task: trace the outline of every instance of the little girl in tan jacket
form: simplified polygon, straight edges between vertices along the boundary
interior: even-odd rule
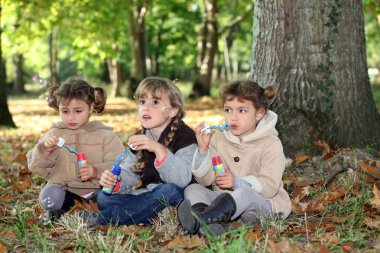
[[[222,132],[211,133],[204,130],[204,123],[199,124],[195,130],[199,147],[193,158],[192,172],[198,183],[187,187],[184,194],[185,200],[179,207],[179,219],[186,232],[192,234],[196,233],[218,235],[222,234],[227,228],[226,222],[237,219],[251,225],[257,224],[260,218],[269,216],[272,212],[283,218],[287,217],[291,210],[291,204],[289,196],[282,186],[282,178],[285,167],[285,159],[281,142],[275,127],[277,115],[268,109],[268,100],[274,97],[276,91],[273,86],[263,88],[253,81],[236,81],[224,87],[221,92],[224,109],[225,122],[230,127]],[[225,172],[216,174],[213,169],[212,158],[219,155],[224,165]],[[212,190],[206,187],[211,186]]]

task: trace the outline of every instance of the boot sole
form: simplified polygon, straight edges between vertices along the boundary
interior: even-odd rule
[[[184,200],[180,205],[178,209],[178,216],[181,224],[184,229],[191,234],[195,234],[196,231],[195,230],[196,221],[192,213],[191,204],[189,200]]]

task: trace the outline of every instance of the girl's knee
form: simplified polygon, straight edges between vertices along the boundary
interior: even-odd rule
[[[54,184],[49,184],[44,187],[41,191],[39,195],[39,201],[41,206],[46,210],[60,210],[62,207],[65,199],[66,191],[59,186]]]
[[[183,188],[180,187],[172,183],[166,183],[161,185],[162,189],[162,191],[170,195],[175,195],[175,196],[179,195],[183,196]]]
[[[184,197],[187,198],[192,195],[197,194],[201,188],[205,188],[199,184],[195,183],[193,184],[189,184],[191,185],[187,186],[184,192]]]
[[[110,195],[106,195],[103,191],[99,191],[97,195],[97,197],[96,201],[99,208],[99,209],[103,209],[108,206],[108,204],[110,200]]]

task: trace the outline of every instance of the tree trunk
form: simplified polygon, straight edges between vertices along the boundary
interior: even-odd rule
[[[6,84],[5,71],[5,65],[2,56],[2,41],[1,37],[2,33],[2,27],[0,27],[0,125],[11,127],[16,127],[16,126],[12,118],[12,115],[10,114],[7,102]],[[2,10],[2,6],[0,2],[0,22],[1,24]]]
[[[273,103],[273,109],[279,116],[278,128],[284,147],[285,153],[290,156],[302,151],[309,151],[315,141],[320,139],[335,143],[342,147],[360,147],[380,143],[380,116],[376,109],[371,92],[367,71],[363,11],[362,1],[356,0],[325,1],[313,0],[308,1],[298,0],[284,0],[264,1],[256,1],[254,16],[254,36],[251,79],[256,81],[263,86],[276,83],[279,87],[279,95]]]
[[[110,96],[112,98],[116,97],[121,95],[120,90],[121,82],[122,84],[121,66],[120,62],[114,59],[110,59],[112,58],[108,59],[107,60],[107,64],[109,76],[111,81],[112,85]]]
[[[24,78],[23,63],[24,61],[23,54],[18,54],[14,59],[14,64],[15,68],[14,75],[14,84],[13,89],[15,93],[20,94],[24,94],[25,92],[25,85]]]
[[[132,61],[132,65],[130,81],[128,88],[127,96],[132,98],[135,91],[138,85],[146,76],[147,71],[146,64],[145,29],[145,23],[144,21],[147,9],[147,1],[144,1],[144,3],[140,5],[133,7],[132,5],[128,21],[129,28],[131,36],[130,37],[131,49]]]
[[[217,48],[218,42],[217,12],[217,0],[204,0],[205,9],[203,15],[203,22],[200,31],[198,39],[198,57],[197,61],[198,71],[197,77],[193,85],[193,89],[191,97],[199,97],[201,96],[210,95],[211,80],[213,67],[214,67],[214,59]]]
[[[50,61],[49,65],[50,69],[50,83],[59,83],[58,72],[58,39],[57,41],[58,30],[55,28],[53,28],[53,29],[49,36],[49,55]]]

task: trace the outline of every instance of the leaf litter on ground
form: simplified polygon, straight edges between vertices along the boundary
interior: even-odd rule
[[[162,252],[171,251],[182,252],[205,251],[221,247],[234,249],[238,246],[241,251],[253,249],[259,252],[322,252],[362,250],[369,252],[374,252],[379,249],[380,217],[380,163],[379,154],[374,155],[359,149],[339,148],[322,140],[318,140],[314,143],[321,151],[320,155],[300,154],[292,158],[285,171],[284,184],[292,199],[292,212],[288,219],[283,221],[274,217],[262,220],[260,225],[253,227],[246,227],[238,222],[231,222],[231,228],[227,234],[217,239],[185,235],[176,216],[176,208],[169,208],[167,213],[161,212],[153,221],[153,225],[105,226],[86,228],[79,225],[72,227],[72,222],[80,223],[80,217],[75,214],[85,209],[93,211],[99,210],[95,202],[78,202],[70,213],[64,215],[63,220],[48,227],[41,227],[37,218],[43,211],[38,203],[38,193],[45,183],[43,179],[29,172],[26,162],[26,154],[37,142],[53,121],[58,120],[57,115],[46,105],[44,100],[31,100],[26,101],[14,100],[9,103],[16,124],[23,127],[16,129],[0,129],[0,139],[2,143],[0,157],[0,252],[15,251],[37,251],[46,248],[56,252],[64,251],[71,252],[87,249],[94,252],[121,249],[112,243],[119,242],[124,252]],[[94,117],[113,127],[126,146],[128,136],[136,132],[140,127],[136,112],[137,105],[132,101],[125,99],[109,100],[104,115]],[[221,123],[223,118],[219,100],[203,98],[186,104],[186,123],[193,127],[202,120],[214,124]],[[240,240],[245,241],[239,246],[233,243]]]

